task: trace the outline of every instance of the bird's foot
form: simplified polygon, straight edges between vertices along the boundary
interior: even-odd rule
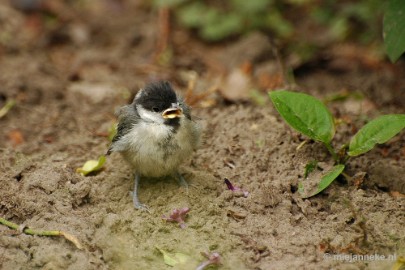
[[[180,186],[185,189],[188,194],[189,189],[189,185],[188,184],[184,178],[181,174],[177,172],[176,174],[176,178]]]
[[[135,208],[135,209],[148,212],[148,213],[152,213],[151,212],[148,206],[144,204],[140,203],[140,202],[136,195],[134,197],[134,193],[132,192],[130,192],[131,197],[132,195],[133,200],[133,204]]]
[[[148,213],[152,213],[151,212],[148,206],[144,204],[143,204],[138,201],[139,202],[134,202],[134,205],[135,209],[148,212]]]

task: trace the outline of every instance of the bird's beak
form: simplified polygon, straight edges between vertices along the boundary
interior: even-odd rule
[[[163,118],[168,119],[172,119],[181,117],[183,115],[183,111],[181,107],[180,108],[178,104],[172,104],[172,107],[168,109],[165,110],[162,114]]]

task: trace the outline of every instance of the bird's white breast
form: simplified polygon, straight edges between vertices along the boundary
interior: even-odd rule
[[[134,167],[136,171],[142,175],[150,177],[160,177],[174,173],[182,162],[191,155],[196,143],[192,133],[194,123],[183,117],[180,120],[181,122],[179,127],[175,132],[173,127],[163,124],[142,121],[133,126],[130,132],[123,136],[116,148],[126,149],[122,153],[126,160]]]

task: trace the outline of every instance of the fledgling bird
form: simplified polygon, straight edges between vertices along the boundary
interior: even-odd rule
[[[141,177],[155,177],[174,176],[179,182],[179,183],[187,188],[187,183],[178,171],[178,167],[188,158],[199,145],[201,133],[201,126],[192,118],[190,108],[181,97],[177,96],[169,82],[163,81],[149,84],[138,92],[131,104],[121,107],[118,113],[118,121],[117,132],[107,153],[116,152],[120,152],[124,158],[135,170],[135,179],[133,195],[133,201],[135,208],[147,210],[147,207],[141,203],[138,198],[138,188]]]

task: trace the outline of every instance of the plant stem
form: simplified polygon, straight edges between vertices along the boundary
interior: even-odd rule
[[[353,177],[352,177],[347,174],[343,172],[340,174],[342,175],[347,179],[345,180],[352,181]]]
[[[12,229],[18,230],[19,225],[16,224],[6,220],[7,219],[0,218],[0,223]]]
[[[44,231],[36,230],[28,228],[23,228],[22,232],[29,235],[51,236],[59,236],[63,234],[59,231]],[[0,218],[0,223],[10,228],[15,230],[19,230],[20,229],[20,225],[17,224],[6,220],[2,218]]]
[[[335,162],[339,163],[339,159],[338,156],[330,143],[324,143],[324,144],[332,156],[335,161]]]
[[[62,231],[56,230],[47,231],[43,230],[38,230],[32,229],[25,227],[26,228],[22,228],[22,233],[24,233],[28,235],[51,236],[62,236],[73,243],[77,248],[82,249],[82,247],[78,240],[74,236],[69,234]],[[12,229],[17,230],[17,231],[21,229],[21,226],[15,223],[9,221],[3,218],[0,218],[0,224],[2,224]]]

